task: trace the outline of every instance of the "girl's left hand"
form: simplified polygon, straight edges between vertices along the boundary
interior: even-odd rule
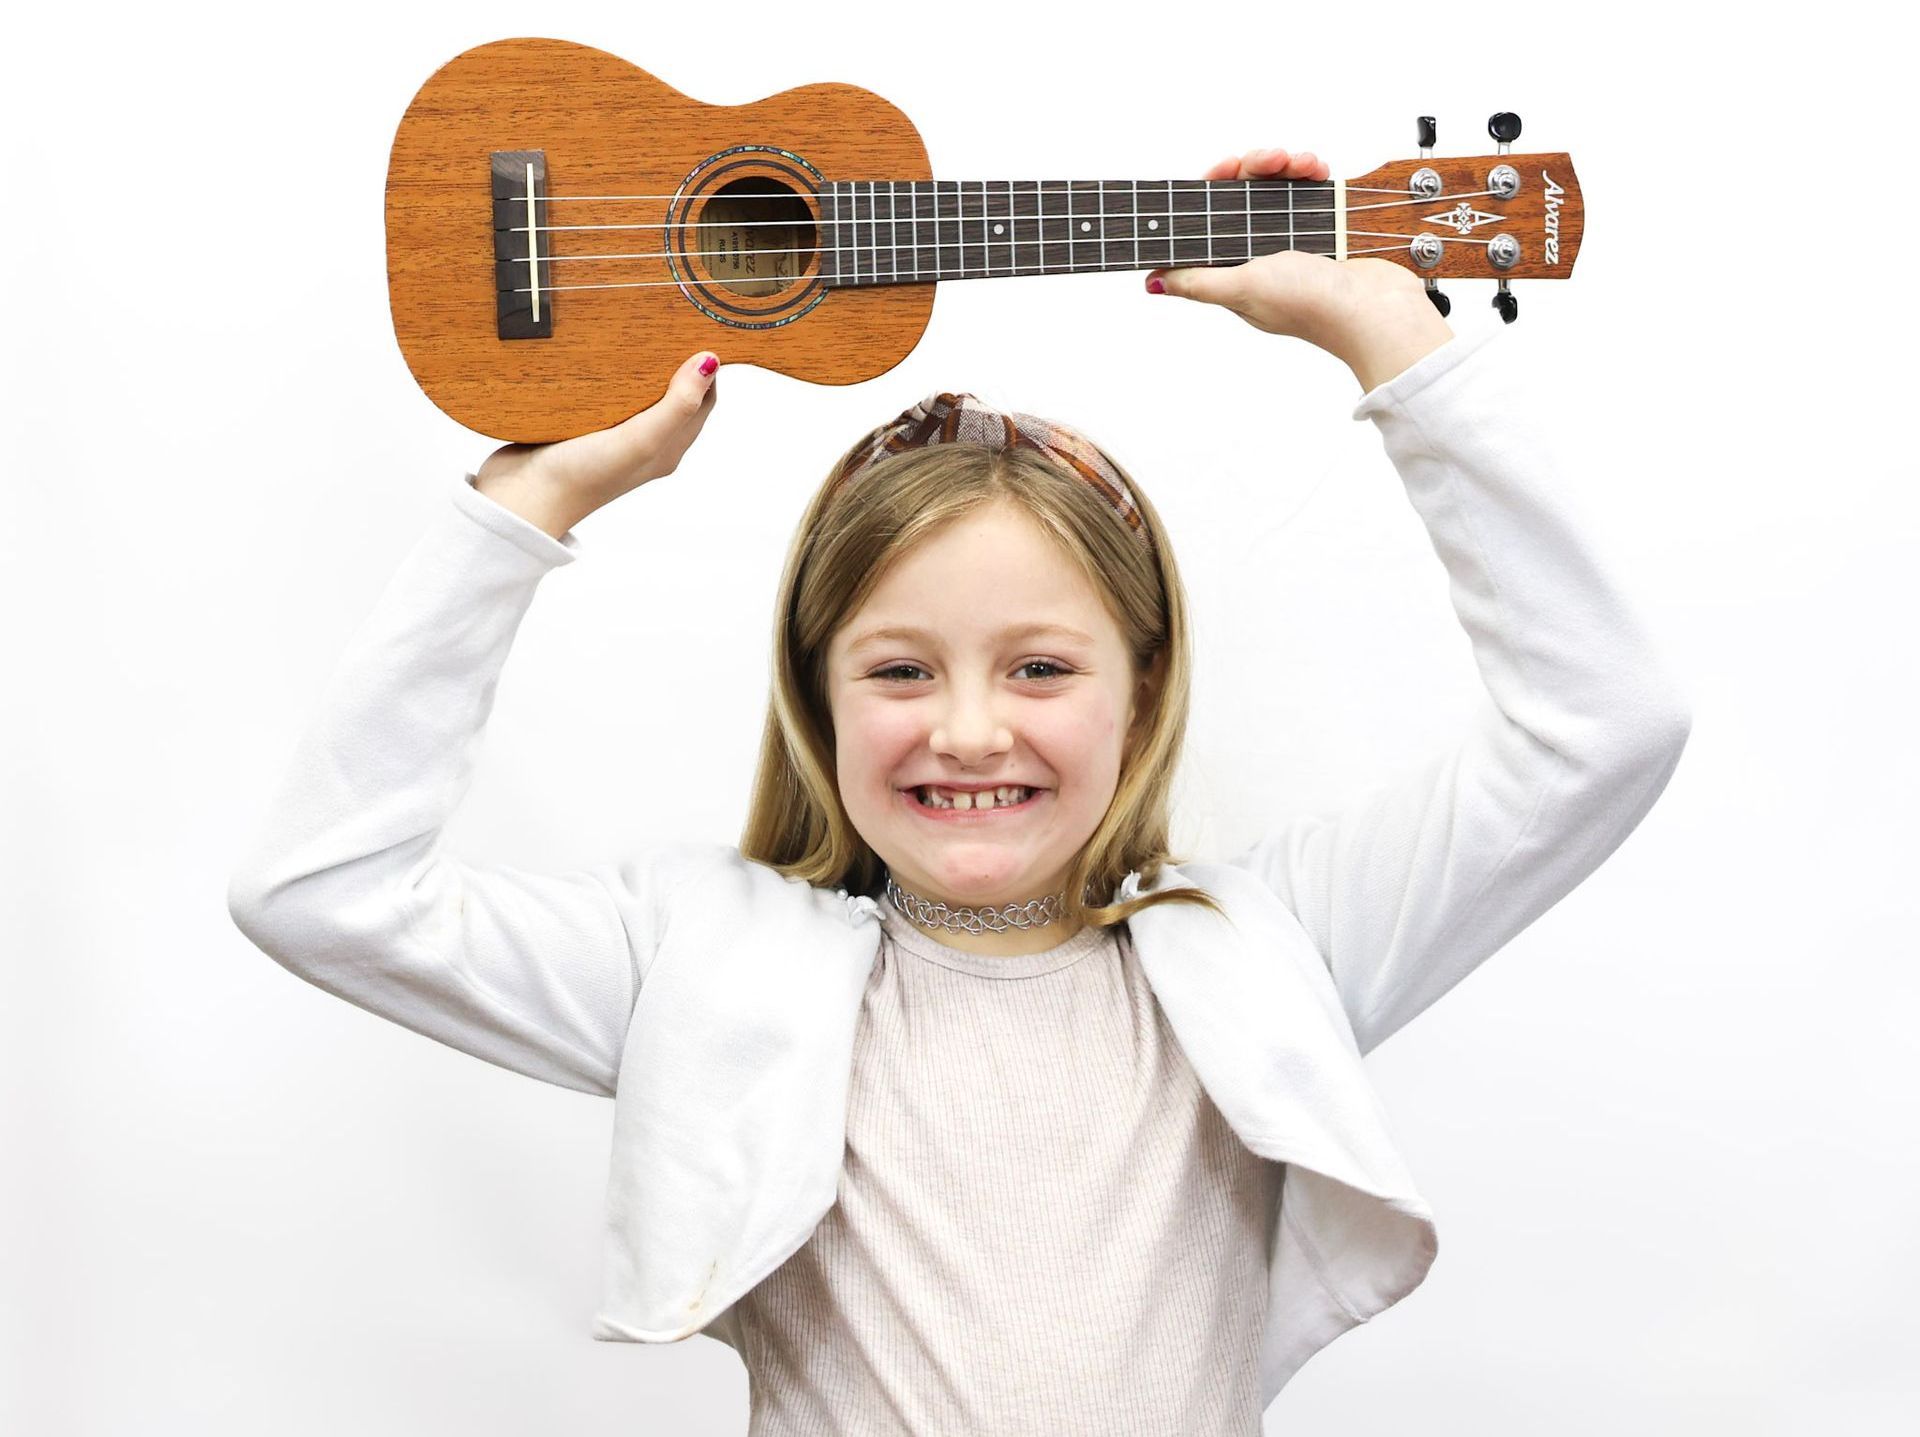
[[[1337,261],[1326,255],[1285,249],[1234,265],[1155,269],[1146,278],[1162,282],[1165,293],[1224,306],[1261,331],[1305,339],[1348,363],[1367,389],[1384,366],[1404,367],[1403,356],[1442,344],[1454,334],[1426,296],[1421,279],[1397,263],[1366,257]],[[1328,164],[1308,151],[1293,155],[1282,149],[1256,149],[1241,157],[1222,160],[1200,178],[1207,180],[1255,179],[1328,180]]]

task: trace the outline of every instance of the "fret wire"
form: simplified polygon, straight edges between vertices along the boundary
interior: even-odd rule
[[[961,207],[962,217],[961,240],[961,254],[963,267],[967,267],[965,262],[967,250],[965,227],[966,217],[965,212],[966,182],[961,182]],[[980,186],[982,236],[984,250],[985,227],[984,212],[985,208],[984,191],[984,181],[970,182]],[[982,267],[990,275],[990,257],[983,252],[982,257]]]

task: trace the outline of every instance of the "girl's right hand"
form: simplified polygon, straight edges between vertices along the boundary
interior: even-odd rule
[[[655,404],[608,428],[547,444],[509,444],[495,451],[476,472],[475,488],[558,538],[590,513],[648,481],[673,473],[711,414],[717,397],[717,357],[703,350],[686,361],[675,374],[666,393]],[[699,367],[712,356],[716,372],[703,375]]]

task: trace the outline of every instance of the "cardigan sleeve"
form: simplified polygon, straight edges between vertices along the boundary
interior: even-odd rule
[[[233,921],[255,945],[305,981],[378,1015],[506,1069],[579,1091],[613,1095],[627,1026],[663,923],[666,849],[616,864],[551,874],[467,862],[443,850],[443,828],[467,791],[502,667],[540,578],[574,559],[579,543],[572,533],[558,540],[479,492],[467,476],[403,560],[338,662],[248,853],[229,879],[228,904]]]
[[[1372,419],[1448,574],[1451,602],[1468,637],[1487,696],[1462,739],[1409,772],[1368,788],[1340,808],[1284,824],[1229,861],[1260,876],[1293,912],[1326,961],[1362,1054],[1370,1050],[1437,1000],[1592,873],[1642,821],[1674,772],[1690,730],[1690,706],[1633,609],[1583,532],[1570,494],[1582,472],[1565,465],[1530,413],[1525,386],[1498,329],[1455,337],[1361,398],[1351,417]]]

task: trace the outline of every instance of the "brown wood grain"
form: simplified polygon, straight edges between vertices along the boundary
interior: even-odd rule
[[[388,282],[395,333],[408,366],[429,398],[455,420],[493,438],[540,443],[607,427],[658,401],[679,364],[700,349],[818,383],[851,384],[887,372],[911,351],[928,325],[935,289],[932,284],[836,289],[807,282],[757,296],[714,287],[707,301],[729,307],[716,318],[674,284],[557,292],[551,339],[502,341],[496,335],[490,153],[521,148],[546,152],[550,195],[672,195],[706,161],[734,146],[773,146],[804,158],[824,178],[932,179],[924,144],[906,115],[874,93],[841,83],[808,84],[742,106],[705,105],[611,53],[559,40],[514,38],[469,50],[436,71],[413,98],[395,135],[386,190]],[[666,223],[671,200],[549,204],[551,221],[570,224]],[[663,229],[556,234],[555,254],[658,252]],[[552,264],[553,283],[575,283],[572,272],[591,270],[604,281],[669,281],[666,259]],[[793,172],[794,160],[748,153],[725,177]]]

